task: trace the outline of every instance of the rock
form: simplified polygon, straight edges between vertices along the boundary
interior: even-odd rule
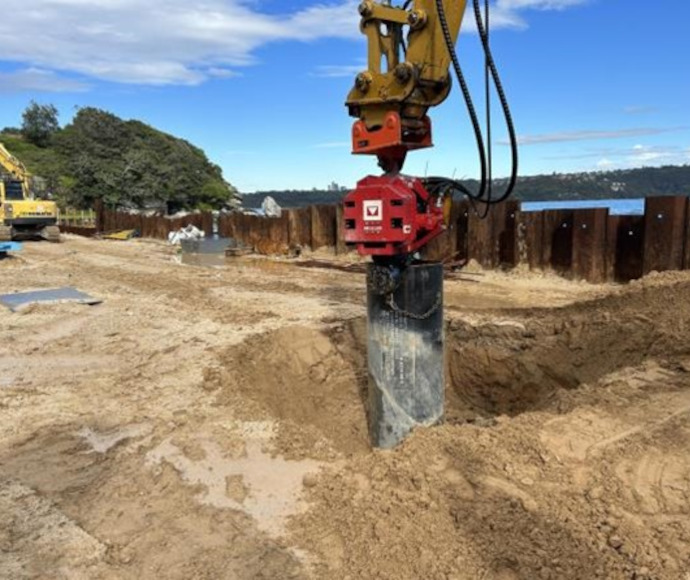
[[[611,517],[616,518],[620,518],[624,515],[623,514],[621,510],[615,506],[610,506],[608,509],[608,513]]]
[[[308,473],[303,476],[303,486],[307,488],[312,488],[316,486],[318,482],[318,478],[317,474],[312,473]]]
[[[608,542],[609,546],[610,546],[615,549],[618,550],[623,546],[623,541],[620,537],[616,535],[613,535],[609,537]]]

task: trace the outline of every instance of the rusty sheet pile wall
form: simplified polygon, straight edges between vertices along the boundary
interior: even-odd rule
[[[457,260],[474,260],[485,268],[510,268],[523,264],[533,270],[552,270],[564,276],[596,283],[608,281],[628,281],[653,271],[690,269],[690,215],[687,197],[651,197],[646,200],[645,216],[611,216],[607,209],[554,210],[522,213],[520,203],[513,200],[491,207],[486,219],[481,219],[467,202],[454,202],[449,230],[430,244],[425,251],[425,258],[440,260],[453,257]],[[341,242],[341,210],[339,206],[322,205],[284,211],[281,219],[237,214],[222,215],[219,224],[219,234],[234,238],[264,254],[279,254],[296,245],[317,249],[325,247],[334,248],[338,254],[348,251]]]
[[[467,202],[453,203],[450,228],[425,249],[424,258],[436,260],[451,258],[457,261],[474,260],[484,268],[510,268],[523,265],[533,270],[552,270],[564,276],[596,283],[611,281],[625,282],[655,271],[690,269],[690,212],[688,198],[680,196],[647,197],[644,216],[610,215],[608,209],[559,210],[523,212],[518,201],[510,201],[491,207],[486,218],[482,220]],[[218,235],[236,240],[262,254],[283,254],[297,246],[314,250],[330,248],[339,254],[349,252],[342,242],[342,210],[340,206],[317,205],[305,208],[284,210],[280,218],[270,218],[239,213],[221,214],[218,220]],[[213,232],[213,215],[207,212],[176,218],[132,214],[105,210],[98,212],[97,228],[65,228],[80,235],[131,229],[137,229],[143,237],[166,239],[169,233],[191,223],[211,236]]]
[[[162,216],[148,216],[127,213],[110,210],[104,210],[97,216],[97,229],[101,232],[111,232],[125,230],[137,230],[142,237],[161,239],[167,239],[169,233],[191,224],[202,230],[208,235],[213,235],[213,215],[208,212],[190,214],[186,216],[173,218]]]
[[[265,254],[279,254],[287,252],[289,248],[298,246],[315,250],[326,247],[340,247],[342,251],[346,250],[338,243],[339,233],[338,207],[331,205],[317,205],[308,207],[283,211],[280,218],[269,218],[236,213],[220,215],[218,226],[219,235],[235,239],[244,244],[253,247],[259,252]]]
[[[60,223],[60,228],[63,233],[70,233],[87,237],[127,230],[136,230],[141,237],[161,239],[167,239],[169,233],[191,224],[204,231],[207,236],[213,235],[213,216],[211,212],[196,213],[174,218],[156,215],[148,216],[98,208],[96,210],[95,225],[91,226]]]

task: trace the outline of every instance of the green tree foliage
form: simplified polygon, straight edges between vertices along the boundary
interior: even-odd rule
[[[24,111],[22,115],[22,121],[21,134],[27,141],[39,147],[47,147],[50,143],[53,136],[59,130],[58,111],[56,107],[51,104],[41,105],[32,100],[29,105]]]
[[[161,132],[138,121],[124,121],[107,112],[93,108],[82,108],[75,116],[72,123],[54,133],[48,147],[39,147],[11,132],[0,132],[0,142],[24,162],[32,173],[43,178],[49,192],[63,204],[85,209],[92,207],[96,199],[102,199],[110,207],[151,208],[172,212],[197,209],[218,209],[224,207],[237,190],[224,180],[220,168],[209,161],[202,150],[185,141]]]
[[[71,124],[62,131],[56,140],[56,150],[66,161],[68,173],[74,180],[70,194],[71,202],[80,206],[91,206],[96,198],[101,198],[109,206],[150,207],[165,207],[171,212],[186,209],[223,207],[235,190],[224,180],[220,168],[209,162],[203,151],[187,142],[158,131],[138,121],[124,121],[109,113],[93,108],[84,108],[79,111]]]

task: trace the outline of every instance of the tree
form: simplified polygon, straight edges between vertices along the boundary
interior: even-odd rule
[[[79,110],[71,123],[58,133],[53,142],[53,147],[60,156],[66,160],[66,173],[74,178],[70,190],[70,202],[77,207],[89,207],[97,199],[102,199],[106,205],[139,208],[167,208],[172,212],[184,209],[224,207],[235,191],[223,178],[221,169],[209,161],[204,152],[187,142],[156,130],[138,121],[125,121],[105,111],[87,107]]]
[[[41,105],[32,100],[22,114],[22,122],[21,133],[27,141],[39,147],[48,147],[53,135],[59,130],[58,111],[56,107],[51,104]]]

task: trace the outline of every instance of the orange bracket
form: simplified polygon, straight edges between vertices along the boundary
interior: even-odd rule
[[[404,127],[398,112],[391,112],[386,115],[383,126],[370,131],[362,120],[354,122],[352,130],[352,154],[372,154],[379,155],[392,152],[404,153],[410,150],[432,147],[431,124],[430,119],[425,116],[422,121],[422,127],[414,130]]]

